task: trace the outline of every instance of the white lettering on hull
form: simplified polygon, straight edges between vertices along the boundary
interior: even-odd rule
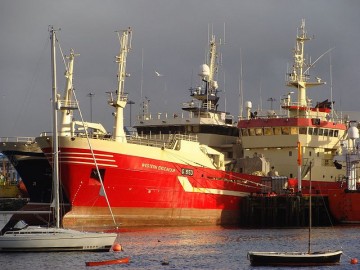
[[[163,171],[170,172],[172,173],[176,171],[175,170],[174,168],[171,168],[163,166],[158,166],[153,164],[147,163],[142,163],[142,167],[152,169]]]

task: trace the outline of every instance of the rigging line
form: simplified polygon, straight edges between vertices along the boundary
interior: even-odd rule
[[[65,59],[65,56],[62,49],[60,44],[58,40],[56,39],[58,45],[61,55],[65,68],[66,73],[68,71],[68,67]]]
[[[231,180],[240,181],[246,181],[246,182],[254,185],[257,187],[271,187],[260,183],[259,183],[243,178],[239,177],[241,176],[231,175],[231,173],[227,171],[222,171],[225,173],[225,177],[220,177],[223,179],[221,179],[222,181],[226,180],[231,181]],[[186,164],[188,165],[195,166],[193,165],[192,165],[188,162],[186,160],[182,159],[179,157],[177,157],[178,159],[182,161]],[[204,170],[205,168],[204,166],[198,163],[191,161],[194,163],[199,166],[202,166],[198,169],[202,170],[200,169]],[[240,184],[242,183],[237,183],[235,184],[251,187],[250,185]],[[230,178],[231,179],[226,178],[226,176]],[[176,154],[172,153],[170,153],[174,155]]]
[[[113,220],[114,224],[116,227],[117,230],[118,228],[115,218],[110,205],[105,189],[103,182],[98,166],[93,149],[90,142],[88,134],[87,128],[84,128],[86,137],[90,151],[92,155],[97,172],[101,185],[101,187],[103,191],[105,196],[104,196],[106,201]],[[77,98],[76,99],[75,89],[73,88],[72,90],[74,98],[76,102],[76,104],[79,110],[79,112],[83,126],[85,127],[85,123],[81,112]]]
[[[269,186],[259,183],[246,179],[239,177],[235,175],[231,175],[233,179],[228,179],[224,177],[220,177],[223,178],[219,180],[223,181],[226,179],[230,181],[232,180],[239,181],[246,181],[251,184],[256,185],[254,186],[247,185],[245,184],[237,183],[235,184],[239,185],[256,188],[266,187],[270,187]],[[174,153],[170,152],[168,152],[172,155],[183,162],[187,165],[193,166],[195,166],[191,164],[183,158],[180,157]],[[199,170],[203,170],[201,171],[205,172],[205,167],[202,165],[196,162],[189,160],[192,162],[199,166],[199,167],[196,168]],[[226,171],[222,171],[227,175],[230,176],[230,173]],[[164,150],[165,152],[165,149]]]
[[[40,56],[35,66],[34,73],[32,77],[31,86],[32,87],[27,88],[27,91],[25,97],[24,104],[19,111],[19,112],[16,116],[16,117],[15,121],[12,121],[12,125],[10,129],[10,133],[14,133],[12,132],[17,124],[20,117],[22,118],[30,103],[29,100],[30,93],[35,89],[36,82],[38,81],[39,75],[39,67],[42,59],[45,54],[46,53],[44,53],[47,48],[49,43],[50,43],[50,39],[46,38],[44,44],[44,45],[41,51]]]
[[[309,67],[302,73],[304,74],[312,67],[314,66],[317,61],[321,59],[324,55],[332,51],[335,47],[334,47],[332,48],[331,48],[318,57],[314,62],[309,65]]]

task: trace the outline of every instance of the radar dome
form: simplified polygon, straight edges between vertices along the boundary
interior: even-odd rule
[[[198,75],[203,77],[211,75],[210,74],[210,69],[208,65],[206,64],[204,64],[200,66],[200,71]]]
[[[348,130],[348,135],[350,139],[358,139],[359,137],[359,131],[357,127],[353,126],[351,126]]]
[[[251,109],[252,107],[252,102],[250,101],[246,101],[245,104],[245,108]]]

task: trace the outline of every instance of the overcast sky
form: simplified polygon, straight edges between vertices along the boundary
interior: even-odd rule
[[[126,1],[114,0],[31,0],[0,0],[0,136],[37,136],[40,132],[51,130],[51,77],[49,25],[62,29],[57,36],[65,54],[69,54],[71,48],[81,55],[75,59],[74,86],[85,120],[90,120],[90,98],[86,95],[93,92],[93,122],[101,122],[107,130],[112,131],[113,119],[105,92],[115,90],[117,66],[114,62],[114,56],[118,54],[119,44],[115,30],[133,27],[132,50],[128,56],[127,72],[132,75],[125,81],[125,90],[135,103],[132,107],[132,124],[139,111],[141,96],[150,98],[150,112],[180,112],[182,103],[190,100],[188,88],[196,84],[199,67],[204,61],[208,37],[208,26],[212,25],[213,33],[219,38],[223,38],[224,23],[226,27],[226,44],[219,48],[222,55],[222,65],[219,72],[220,108],[238,116],[240,65],[242,61],[244,100],[251,100],[255,108],[259,108],[261,99],[263,109],[270,109],[269,97],[275,99],[274,108],[278,108],[280,98],[290,90],[285,87],[285,74],[288,66],[292,61],[292,50],[295,44],[295,37],[302,18],[306,19],[306,27],[310,36],[314,35],[315,39],[306,44],[306,52],[314,60],[330,48],[335,48],[325,56],[311,69],[311,75],[320,77],[328,83],[324,86],[308,90],[308,96],[315,102],[331,98],[331,89],[337,111],[360,110],[359,80],[360,74],[360,1],[356,0],[199,0],[130,0]],[[58,89],[61,94],[64,88],[64,67],[58,59]],[[129,105],[125,110],[125,125],[130,124]],[[159,78],[155,74],[155,69],[165,75]],[[332,88],[330,81],[332,69]],[[143,76],[143,88],[141,82]]]

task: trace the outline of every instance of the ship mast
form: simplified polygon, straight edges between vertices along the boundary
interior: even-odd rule
[[[205,82],[205,86],[206,102],[203,103],[203,107],[208,110],[216,110],[216,104],[218,100],[218,99],[215,98],[217,93],[218,85],[216,79],[215,81],[215,77],[217,73],[217,62],[216,64],[217,56],[217,47],[215,37],[216,36],[212,35],[209,46],[209,54],[208,71],[206,70],[199,76],[202,76],[202,80]]]
[[[118,72],[117,76],[118,82],[118,86],[116,92],[116,99],[113,99],[112,92],[108,103],[115,108],[115,119],[114,132],[113,136],[116,142],[122,142],[126,141],[124,129],[124,109],[127,103],[128,94],[124,93],[124,88],[125,78],[129,75],[126,72],[126,61],[127,55],[131,48],[131,40],[132,32],[131,28],[126,29],[128,30],[123,30],[121,35],[121,37],[119,31],[118,34],[120,45],[120,51],[118,56],[116,56],[116,61],[118,64]]]
[[[288,79],[287,86],[293,87],[298,90],[298,101],[296,105],[298,109],[302,108],[307,109],[309,106],[306,95],[306,87],[317,86],[325,83],[319,80],[316,82],[308,82],[309,78],[308,70],[312,66],[307,63],[304,54],[304,48],[305,42],[311,40],[307,35],[305,28],[305,20],[303,19],[297,35],[296,42],[296,46],[293,51],[294,55],[294,62],[292,67],[292,71],[288,74],[289,78]],[[306,113],[306,110],[300,110],[299,113]]]
[[[64,99],[62,102],[62,113],[61,136],[71,136],[71,124],[73,116],[73,110],[77,108],[77,106],[72,101],[73,79],[73,72],[74,62],[75,56],[78,56],[80,54],[75,54],[73,49],[71,49],[70,52],[70,56],[66,58],[68,58],[69,59],[66,70],[65,75],[66,79],[66,83],[64,93]]]
[[[58,139],[58,129],[57,112],[59,104],[58,103],[57,85],[56,74],[56,47],[55,49],[56,41],[56,33],[55,35],[56,30],[51,26],[50,31],[50,36],[52,45],[51,48],[52,72],[52,92],[53,126],[53,143],[52,147],[53,151],[53,169],[52,173],[53,177],[53,190],[54,200],[55,214],[56,228],[60,228],[60,216],[59,193],[59,170],[58,166],[59,162]]]
[[[208,59],[208,63],[201,65],[201,69],[199,75],[204,85],[194,88],[190,88],[190,95],[201,102],[201,106],[199,107],[195,106],[194,102],[189,103],[187,106],[183,107],[183,110],[193,111],[196,115],[199,111],[203,111],[207,112],[212,111],[217,111],[217,105],[219,98],[217,95],[218,89],[218,84],[215,78],[217,74],[218,70],[217,61],[217,47],[216,40],[214,35],[212,35],[209,45]]]

